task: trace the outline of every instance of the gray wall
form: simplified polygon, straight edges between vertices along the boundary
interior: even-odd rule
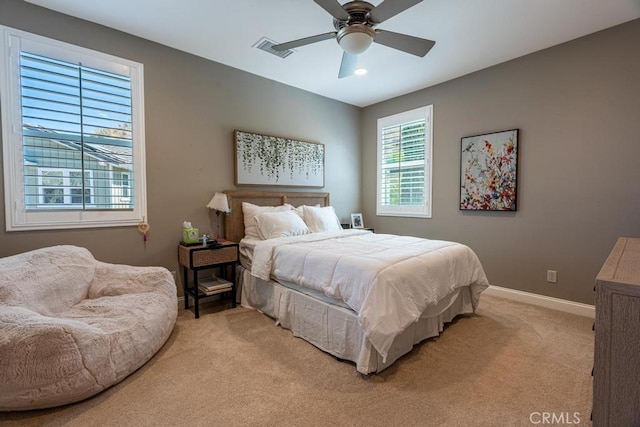
[[[375,227],[376,231],[458,241],[468,244],[478,254],[490,281],[494,285],[587,303],[594,303],[594,279],[618,236],[640,236],[640,54],[640,19],[432,87],[365,108],[363,112],[363,212],[366,225]],[[376,196],[376,122],[377,118],[429,104],[434,104],[433,219],[406,219],[375,216]],[[460,137],[513,128],[520,128],[518,211],[513,213],[459,211]],[[558,284],[546,283],[546,269],[558,270]]]
[[[182,235],[182,220],[189,220],[203,232],[216,232],[216,218],[205,207],[215,192],[234,188],[233,151],[233,130],[237,129],[324,143],[326,148],[325,170],[326,184],[324,189],[287,188],[299,191],[328,191],[340,217],[345,220],[360,207],[360,137],[361,109],[303,91],[98,25],[80,20],[17,0],[1,0],[0,5],[0,24],[13,27],[144,63],[148,218],[151,228],[146,250],[136,227],[8,233],[4,231],[4,189],[0,188],[2,207],[0,211],[0,256],[6,256],[41,247],[59,244],[73,244],[86,247],[101,261],[139,265],[161,265],[173,270],[177,269],[177,245]]]

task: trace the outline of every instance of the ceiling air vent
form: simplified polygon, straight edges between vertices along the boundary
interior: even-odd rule
[[[277,43],[264,37],[263,37],[252,46],[284,59],[294,52],[293,50],[289,50],[277,51],[271,48],[275,45],[279,43]]]

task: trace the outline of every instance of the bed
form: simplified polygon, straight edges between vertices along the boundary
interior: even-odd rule
[[[445,325],[459,315],[475,313],[481,293],[489,284],[478,258],[470,248],[459,243],[373,233],[363,230],[342,230],[329,201],[329,194],[320,192],[282,192],[226,191],[231,213],[225,217],[225,234],[227,239],[240,242],[241,262],[237,274],[241,305],[258,310],[274,319],[276,323],[324,351],[338,358],[354,362],[359,373],[366,374],[383,371],[422,340],[439,335]]]

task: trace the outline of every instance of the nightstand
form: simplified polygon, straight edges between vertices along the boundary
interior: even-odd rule
[[[239,245],[234,242],[225,242],[215,246],[188,246],[181,243],[178,247],[178,253],[179,263],[183,268],[183,286],[185,305],[185,309],[189,309],[189,297],[191,296],[194,300],[194,308],[195,318],[199,318],[199,304],[200,300],[209,297],[230,292],[232,301],[232,307],[236,307],[236,295],[235,268],[239,259]],[[200,290],[198,286],[199,282],[198,271],[213,268],[219,268],[221,277],[229,280],[230,284],[229,288],[223,288],[218,291],[206,294]],[[193,280],[190,287],[189,278],[189,271],[193,271]],[[231,272],[231,276],[229,279],[227,271],[230,266]]]

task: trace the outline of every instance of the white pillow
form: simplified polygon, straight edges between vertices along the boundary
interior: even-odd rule
[[[303,205],[296,207],[295,207],[292,205],[285,203],[285,206],[290,206],[293,211],[297,214],[303,219],[304,219],[303,210],[304,206],[308,206],[307,205]],[[313,206],[316,207],[320,207],[320,204],[317,204]]]
[[[318,232],[341,231],[342,227],[340,221],[336,215],[333,206],[320,207],[303,206],[303,218],[308,227],[311,232]]]
[[[303,235],[309,233],[309,229],[300,216],[290,209],[289,211],[279,212],[264,212],[259,214],[255,217],[258,233],[263,240],[279,237],[285,237]]]
[[[260,206],[246,202],[242,202],[242,207],[244,219],[245,237],[249,238],[260,239],[255,220],[255,217],[259,214],[265,212],[280,212],[292,209],[290,205],[274,206]]]

